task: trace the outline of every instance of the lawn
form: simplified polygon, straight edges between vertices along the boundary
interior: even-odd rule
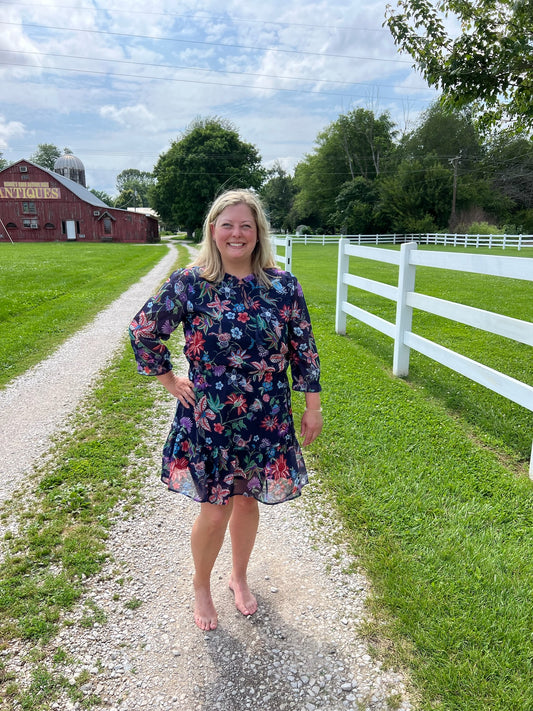
[[[0,244],[0,326],[2,333],[0,344],[0,387],[48,355],[69,336],[84,325],[135,282],[162,258],[168,248],[160,245],[152,245],[43,243],[17,244]]]
[[[533,414],[414,353],[409,379],[392,377],[392,340],[349,318],[347,337],[334,334],[336,246],[295,246],[293,270],[302,283],[309,304],[323,367],[324,432],[307,454],[316,482],[332,495],[324,500],[344,522],[349,544],[373,583],[371,606],[375,621],[364,628],[370,645],[381,659],[408,669],[419,710],[468,711],[531,711],[533,704],[533,485],[526,473],[533,432]],[[8,541],[11,552],[0,571],[0,625],[5,638],[24,637],[34,639],[36,648],[52,635],[81,592],[80,574],[91,575],[101,566],[110,514],[119,497],[134,501],[142,481],[142,462],[132,477],[126,458],[148,430],[156,393],[146,379],[130,377],[135,369],[129,347],[108,372],[89,407],[59,447],[55,461],[44,467],[35,508],[25,512],[20,534]],[[465,277],[434,270],[419,271],[418,290],[526,319],[533,318],[531,284]],[[415,315],[414,330],[531,383],[531,349],[510,342],[495,344],[493,335],[464,332],[427,315]],[[395,309],[383,299],[352,290],[350,299],[391,320]],[[394,282],[394,269],[374,262],[357,264],[364,275]],[[25,701],[23,708],[47,708],[53,694],[38,706],[11,681],[10,695]],[[295,412],[302,412],[303,398],[295,393]],[[106,427],[94,428],[95,411]],[[62,575],[51,573],[60,564]],[[45,672],[35,669],[35,680]]]

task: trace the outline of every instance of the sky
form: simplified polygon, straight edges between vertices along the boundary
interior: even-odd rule
[[[52,143],[62,150],[67,147],[85,163],[87,186],[116,196],[116,177],[124,168],[152,171],[158,159],[195,119],[215,116],[231,122],[242,140],[256,146],[266,168],[278,161],[289,172],[313,150],[317,135],[339,116],[357,108],[371,109],[378,116],[387,111],[400,132],[412,129],[436,95],[413,69],[410,56],[398,53],[385,23],[386,1],[369,0],[269,0],[263,3],[235,0],[139,0],[0,0],[0,151],[8,162],[30,157],[41,143]]]

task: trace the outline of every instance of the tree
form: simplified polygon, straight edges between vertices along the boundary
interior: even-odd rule
[[[401,152],[404,158],[412,158],[417,159],[433,155],[442,165],[450,165],[450,161],[459,156],[459,165],[462,172],[478,169],[484,153],[483,143],[469,111],[453,109],[447,109],[437,102],[429,107],[422,115],[420,122],[413,132],[404,138]]]
[[[95,189],[90,189],[90,193],[91,192],[97,197],[109,206],[113,206],[114,205],[114,201],[112,197],[108,194],[106,192]]]
[[[233,188],[260,188],[264,178],[260,155],[254,146],[241,140],[237,131],[231,123],[215,117],[193,120],[180,140],[173,141],[170,149],[160,156],[154,170],[155,183],[150,192],[151,205],[166,223],[176,224],[186,229],[188,237],[192,237],[195,229],[201,226],[208,205],[221,190]]]
[[[488,176],[493,193],[501,195],[508,200],[505,209],[499,211],[500,222],[512,223],[514,230],[529,234],[533,234],[533,141],[503,133],[495,137],[488,149],[486,161]]]
[[[447,225],[450,215],[450,208],[452,201],[452,172],[429,155],[426,159],[405,161],[400,164],[395,175],[385,178],[380,185],[380,206],[379,211],[382,224],[387,229],[404,233],[433,232]]]
[[[3,157],[3,155],[1,151],[0,154],[0,170],[1,170],[5,169],[8,165],[8,163]]]
[[[39,144],[35,153],[31,156],[29,160],[34,163],[50,170],[54,169],[55,161],[60,157],[61,153],[59,149],[54,144],[46,143],[44,144]]]
[[[377,181],[372,181],[359,176],[353,180],[345,183],[335,201],[337,210],[332,217],[336,227],[342,234],[367,234],[380,229],[376,225],[375,207],[378,201],[379,194]]]
[[[136,169],[125,169],[117,176],[116,185],[119,194],[115,201],[116,207],[149,207],[149,191],[154,183],[154,177],[152,173],[147,172]]]
[[[330,229],[335,227],[332,217],[337,212],[336,199],[345,183],[360,177],[369,180],[375,180],[380,174],[394,150],[393,137],[393,125],[389,115],[385,113],[377,118],[371,110],[358,109],[341,116],[318,135],[314,152],[295,168],[295,181],[299,191],[295,199],[295,211],[300,221],[310,225]]]
[[[285,230],[290,229],[296,225],[291,225],[289,216],[293,205],[296,188],[293,178],[284,170],[279,162],[276,162],[273,167],[267,174],[269,178],[260,189],[260,193],[266,209],[268,213],[271,225],[279,230]]]
[[[491,128],[503,121],[515,131],[526,131],[533,128],[533,6],[531,0],[442,0],[436,3],[432,0],[398,0],[397,9],[387,6],[387,24],[397,45],[413,57],[415,64],[429,84],[442,90],[444,104],[456,107],[471,106],[482,127]],[[463,32],[454,39],[445,27],[445,19],[451,15],[460,23]]]
[[[509,198],[521,209],[533,209],[533,142],[521,137],[504,134],[497,136],[490,147],[486,162],[491,174],[491,179],[493,186]]]

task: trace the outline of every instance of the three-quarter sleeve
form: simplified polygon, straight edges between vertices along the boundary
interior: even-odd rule
[[[289,323],[289,358],[291,369],[293,390],[305,392],[320,392],[320,363],[309,314],[301,285],[296,280]]]
[[[147,375],[160,375],[172,370],[169,348],[164,343],[183,320],[187,302],[187,278],[188,270],[181,269],[174,272],[158,291],[156,295],[149,299],[133,319],[129,328],[131,342],[137,364],[137,370],[141,373]]]

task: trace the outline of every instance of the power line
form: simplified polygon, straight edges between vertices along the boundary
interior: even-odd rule
[[[211,42],[203,40],[185,39],[170,37],[114,32],[103,30],[43,25],[35,23],[24,23],[22,27],[40,29],[97,34],[134,39],[147,39],[157,41],[165,41],[186,44],[221,47],[228,48],[281,53],[344,59],[363,61],[379,61],[391,63],[406,64],[412,64],[410,60],[395,59],[380,57],[366,57],[351,55],[334,54],[322,52],[315,52],[304,50],[287,49],[276,47],[262,47],[229,43],[225,43]],[[4,21],[0,21],[0,24],[21,27],[20,23]]]
[[[253,89],[259,91],[266,91],[296,93],[313,94],[317,94],[323,96],[331,96],[353,98],[353,94],[312,89],[277,87],[266,87],[254,85],[240,84],[217,81],[207,81],[195,79],[183,79],[172,77],[164,77],[148,75],[139,75],[116,72],[112,73],[104,71],[77,69],[63,67],[40,65],[30,65],[22,63],[10,62],[9,65],[23,67],[27,69],[34,69],[49,70],[55,72],[67,72],[81,74],[86,74],[111,78],[126,78],[140,80],[156,80],[165,82],[182,83],[228,87],[244,89]]]
[[[86,60],[93,62],[99,62],[168,69],[232,75],[295,81],[303,81],[311,83],[315,83],[354,86],[364,86],[370,88],[380,87],[395,88],[394,84],[381,84],[377,85],[364,82],[348,81],[337,79],[311,78],[307,77],[275,75],[250,72],[225,70],[191,66],[185,66],[118,59],[111,59],[103,57],[92,57],[76,55],[32,51],[0,49],[0,53],[16,54]],[[427,87],[414,87],[404,86],[401,88],[417,91],[428,91]],[[21,66],[10,62],[6,62],[2,65]],[[38,69],[39,65],[27,65],[22,66],[34,66]]]
[[[205,19],[212,20],[228,20],[236,23],[270,25],[274,25],[284,27],[298,27],[316,29],[325,29],[388,33],[389,31],[381,27],[377,28],[317,24],[305,23],[283,22],[270,20],[247,18],[242,18],[226,15],[215,15],[203,11],[190,14],[185,14],[169,12],[157,12],[150,10],[134,10],[126,6],[109,8],[63,5],[43,5],[39,3],[23,2],[17,2],[17,7],[34,7],[56,9],[66,9],[85,10],[93,12],[124,13],[128,15],[143,15],[192,19],[197,19],[203,15]],[[4,0],[0,0],[0,4],[12,4]]]

